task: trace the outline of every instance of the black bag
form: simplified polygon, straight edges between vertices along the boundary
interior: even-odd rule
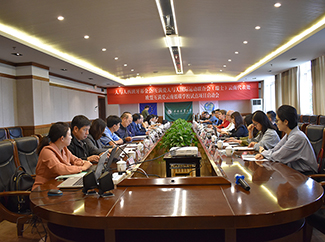
[[[34,180],[32,176],[28,174],[22,166],[19,166],[16,170],[14,174],[12,176],[9,182],[7,190],[10,191],[29,191],[31,190],[34,183]],[[29,196],[9,196],[8,199],[7,208],[11,211],[18,213],[30,213],[30,203]]]

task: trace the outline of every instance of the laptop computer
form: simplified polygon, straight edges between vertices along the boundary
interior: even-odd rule
[[[83,177],[86,173],[85,171],[84,173],[80,173],[80,176],[75,176],[67,178],[65,181],[58,185],[58,188],[82,188],[83,186]],[[99,178],[102,173],[103,170],[105,165],[105,161],[109,150],[107,149],[100,157],[99,161],[94,172],[95,172],[96,181]],[[86,171],[92,170],[93,166]]]

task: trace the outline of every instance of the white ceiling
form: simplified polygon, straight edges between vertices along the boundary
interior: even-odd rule
[[[127,85],[223,81],[230,80],[219,75],[226,75],[234,78],[258,61],[325,16],[325,0],[282,0],[280,9],[274,7],[275,0],[174,0],[174,3],[179,35],[181,39],[181,50],[184,75],[176,75],[172,60],[164,39],[164,35],[155,0],[149,0],[35,0],[23,1],[19,0],[0,0],[0,59],[16,63],[23,62],[36,62],[50,67],[50,72],[106,87],[123,84]],[[245,81],[260,80],[317,57],[325,54],[325,30],[323,29],[294,47],[240,79]],[[83,60],[102,70],[85,69],[65,61],[66,57],[52,56],[42,53],[42,49],[34,41],[30,44],[26,43],[26,38],[20,40],[6,33],[3,26],[10,26],[40,40],[45,44],[62,52]],[[13,48],[24,55],[20,57],[11,55]],[[66,17],[63,21],[56,20],[59,15]],[[83,39],[84,35],[90,35],[89,40]],[[128,79],[135,76],[139,73],[140,78]],[[256,25],[261,26],[261,30],[255,30]],[[244,40],[248,41],[247,45],[242,44]],[[289,60],[297,57],[296,61]],[[68,71],[61,71],[64,67]],[[240,52],[237,56],[234,51]],[[107,48],[103,53],[102,48]],[[118,56],[118,60],[113,59]]]

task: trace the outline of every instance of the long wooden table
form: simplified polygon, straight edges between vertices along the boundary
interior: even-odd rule
[[[108,198],[101,198],[96,195],[92,196],[86,196],[79,190],[63,190],[64,194],[60,197],[47,197],[47,190],[58,187],[59,181],[51,181],[37,188],[30,196],[34,213],[49,222],[49,229],[58,237],[83,241],[124,241],[251,241],[261,241],[261,238],[275,239],[282,237],[302,241],[302,228],[304,224],[304,218],[318,210],[322,206],[323,188],[313,180],[280,163],[266,162],[262,167],[253,162],[245,162],[239,157],[240,153],[236,153],[231,157],[224,156],[216,150],[209,151],[200,140],[199,149],[202,155],[201,166],[201,177],[195,178],[163,178],[166,173],[163,159],[143,163],[142,167],[148,172],[161,176],[162,178],[142,178],[140,173],[122,182],[113,192],[115,196]],[[251,188],[249,193],[236,184],[234,177],[237,173],[243,174]],[[157,147],[153,147],[144,159],[150,159],[164,153]]]

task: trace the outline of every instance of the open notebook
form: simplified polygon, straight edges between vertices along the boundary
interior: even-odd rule
[[[103,171],[105,168],[105,170],[109,168],[113,160],[115,152],[116,152],[116,148],[115,147],[112,151],[107,163],[106,167],[105,165],[105,161],[109,150],[108,150],[101,155],[98,163],[94,172],[95,172],[95,174],[96,182],[98,178],[99,178]],[[85,173],[80,173],[80,176],[73,176],[68,178],[57,187],[59,188],[82,188],[83,186],[83,176],[87,173],[83,172]],[[89,170],[90,170],[93,168],[91,167]]]

